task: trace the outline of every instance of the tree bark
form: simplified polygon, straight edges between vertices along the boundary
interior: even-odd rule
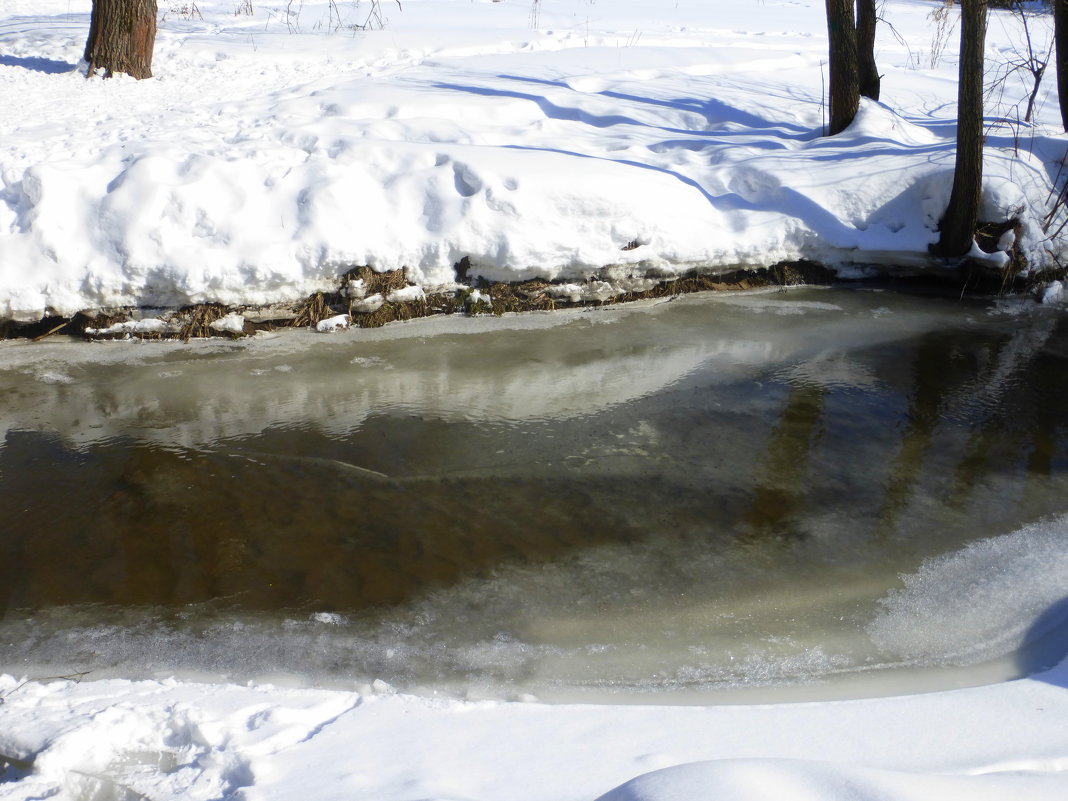
[[[987,0],[961,0],[961,35],[958,90],[957,144],[953,185],[949,204],[940,224],[940,239],[933,249],[936,254],[945,257],[963,256],[971,249],[977,224],[982,184],[983,138],[983,74],[985,39],[987,16]]]
[[[88,75],[93,75],[97,69],[103,69],[105,78],[110,77],[115,73],[125,73],[139,79],[152,77],[151,66],[156,29],[157,0],[93,0],[89,37],[86,44],[84,56],[89,65]]]
[[[1053,0],[1056,52],[1056,71],[1061,118],[1064,130],[1068,133],[1068,0]]]
[[[880,96],[881,80],[875,60],[874,53],[877,19],[875,0],[856,0],[857,47],[858,51],[859,85],[860,94],[878,102]]]
[[[830,100],[830,121],[828,136],[839,133],[851,124],[859,108],[859,87],[857,49],[857,32],[853,9],[853,0],[826,0],[829,46]]]

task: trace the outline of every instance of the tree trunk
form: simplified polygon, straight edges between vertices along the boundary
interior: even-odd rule
[[[1060,109],[1063,129],[1068,133],[1068,0],[1053,0],[1056,50],[1056,71]]]
[[[879,100],[881,79],[879,75],[874,55],[877,18],[875,0],[856,0],[857,12],[856,16],[859,80],[859,88],[860,94],[873,100]]]
[[[829,46],[830,98],[830,121],[828,136],[839,133],[851,124],[859,108],[859,87],[857,55],[857,32],[853,10],[853,0],[826,0]]]
[[[957,143],[953,185],[949,204],[940,224],[940,239],[933,249],[936,254],[946,257],[962,256],[970,250],[974,240],[982,187],[983,127],[983,74],[985,39],[987,16],[987,0],[961,0],[961,36],[958,91]]]
[[[93,75],[97,69],[104,69],[104,77],[110,77],[116,72],[126,73],[138,79],[151,78],[151,65],[156,29],[157,0],[93,0],[89,37],[87,41],[84,56],[89,65],[88,75]]]

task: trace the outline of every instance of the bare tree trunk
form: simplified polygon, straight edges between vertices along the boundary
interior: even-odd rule
[[[873,100],[879,100],[881,79],[876,64],[874,53],[877,19],[875,0],[856,0],[857,47],[858,51],[859,85],[860,94]]]
[[[851,124],[859,108],[859,89],[857,49],[857,32],[853,10],[853,0],[826,0],[829,43],[830,100],[830,121],[828,136],[839,133]]]
[[[84,56],[89,65],[89,75],[94,74],[97,69],[104,69],[104,77],[110,77],[115,73],[126,73],[138,79],[151,78],[151,65],[156,29],[157,0],[93,0],[89,37],[87,41]]]
[[[987,0],[961,0],[961,39],[959,68],[957,142],[953,187],[948,207],[940,223],[940,239],[932,249],[938,256],[951,257],[964,255],[970,250],[974,239],[982,188],[983,126],[983,74],[985,39],[987,16]]]
[[[1056,71],[1060,109],[1063,129],[1068,133],[1068,0],[1053,0],[1056,52]]]

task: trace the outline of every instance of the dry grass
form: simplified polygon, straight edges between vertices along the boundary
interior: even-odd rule
[[[966,279],[965,288],[971,287],[975,291],[990,291],[996,294],[1004,294],[1010,291],[1027,268],[1027,260],[1019,246],[1023,226],[1016,219],[1003,222],[980,222],[977,227],[975,241],[983,252],[993,253],[997,251],[1002,236],[1011,230],[1014,234],[1014,242],[1008,252],[1010,261],[1001,270],[993,271],[988,267],[980,267],[971,270]],[[995,273],[984,276],[981,273]]]
[[[465,300],[463,293],[438,293],[426,296],[425,303],[426,303],[428,315],[442,314],[449,315],[464,312]]]
[[[183,342],[187,342],[192,338],[203,338],[212,336],[215,332],[210,326],[211,323],[226,316],[229,312],[228,307],[217,303],[210,303],[206,304],[199,304],[181,309],[179,313],[181,324],[178,336]]]
[[[316,292],[296,308],[296,314],[291,323],[291,327],[314,327],[322,320],[329,318],[335,314],[327,302],[322,292]]]
[[[560,302],[548,295],[546,289],[552,285],[546,280],[531,280],[516,284],[495,283],[488,288],[487,292],[492,300],[490,304],[492,313],[499,316],[507,312],[534,311],[548,311],[556,308]]]
[[[367,296],[380,293],[384,296],[395,290],[402,289],[409,285],[403,269],[381,272],[375,272],[370,266],[360,266],[350,270],[342,276],[342,285],[348,280],[363,280]]]
[[[376,310],[372,312],[361,313],[357,312],[351,315],[352,325],[362,328],[377,328],[394,321],[405,321],[430,316],[431,312],[426,299],[398,302],[385,302]]]
[[[131,317],[123,311],[111,312],[99,311],[93,314],[89,314],[82,312],[77,313],[71,320],[69,330],[77,333],[88,340],[96,340],[117,338],[125,335],[102,336],[95,334],[88,334],[86,329],[105,329],[117,323],[127,322]]]
[[[809,262],[792,262],[755,270],[739,270],[731,273],[712,275],[694,273],[663,280],[646,290],[628,292],[602,299],[591,298],[575,301],[551,295],[552,282],[538,279],[511,284],[478,282],[451,292],[439,292],[416,300],[393,302],[387,300],[374,312],[352,312],[352,300],[341,291],[352,280],[362,280],[365,296],[379,294],[384,297],[410,285],[403,270],[376,272],[367,266],[355,267],[340,277],[338,290],[334,292],[316,292],[296,307],[294,317],[246,324],[246,332],[283,327],[313,327],[323,319],[348,311],[353,327],[368,328],[440,314],[496,315],[532,311],[545,311],[576,306],[598,306],[705,291],[745,290],[758,287],[829,283],[834,273],[820,265]],[[131,318],[124,312],[79,314],[68,320],[52,318],[32,324],[0,323],[0,336],[36,336],[54,331],[77,332],[88,338],[111,338],[86,335],[85,329],[102,329]],[[177,334],[162,334],[166,338],[176,338],[186,342],[193,338],[219,336],[210,325],[233,310],[216,302],[182,308],[172,319],[181,327]],[[470,300],[476,287],[482,295],[474,301]],[[161,334],[144,334],[143,338],[160,338]],[[991,231],[990,236],[1000,236],[1000,232]]]

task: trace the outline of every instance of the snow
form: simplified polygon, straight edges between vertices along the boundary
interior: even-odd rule
[[[403,288],[391,291],[387,296],[387,300],[392,303],[417,301],[424,298],[425,294],[422,287],[415,285],[410,285]]]
[[[21,778],[0,783],[0,798],[50,797],[76,799],[105,797],[286,799],[301,798],[388,801],[417,798],[499,801],[629,800],[670,801],[706,798],[848,801],[879,798],[906,801],[1026,798],[1030,801],[1061,800],[1068,789],[1067,670],[1064,666],[1031,679],[951,692],[858,701],[749,706],[596,706],[462,701],[397,694],[383,683],[354,692],[252,684],[244,686],[167,681],[19,682],[10,676],[0,677],[0,752],[23,765]]]
[[[210,323],[210,328],[218,332],[225,332],[237,334],[243,333],[244,329],[245,319],[241,314],[231,313],[223,317]]]
[[[377,293],[369,296],[359,298],[352,303],[351,307],[354,311],[366,313],[370,313],[378,310],[385,303],[385,299],[381,294]]]
[[[157,318],[144,318],[146,319],[119,322],[104,328],[94,328],[90,327],[85,330],[87,334],[96,336],[150,334],[172,333],[178,330],[177,326]],[[229,319],[232,315],[212,323],[213,328]],[[216,330],[223,330],[221,324]]]
[[[352,266],[405,270],[411,284],[389,300],[418,300],[430,286],[455,285],[457,262],[468,257],[471,277],[561,279],[551,292],[572,299],[602,298],[655,275],[811,258],[851,270],[874,264],[930,267],[927,250],[950,191],[956,64],[929,56],[931,1],[888,0],[877,53],[884,78],[882,103],[865,101],[854,124],[838,137],[823,138],[825,24],[818,0],[728,1],[414,0],[382,7],[383,28],[357,31],[371,12],[367,3],[251,3],[252,15],[235,14],[233,2],[163,3],[152,81],[85,79],[77,64],[88,26],[89,0],[5,0],[0,21],[0,318],[27,319],[103,306],[168,307],[209,300],[241,306],[290,301],[333,288]],[[65,680],[0,675],[0,799],[180,798],[510,801],[729,799],[1064,799],[1068,790],[1068,662],[1028,678],[969,689],[861,700],[772,705],[554,705],[399,694],[382,681],[347,689],[176,680]],[[985,542],[927,565],[891,598],[871,632],[905,653],[930,649],[930,615],[956,614],[965,633],[987,625],[983,647],[1019,645],[1021,619],[1062,626],[1063,598],[1032,589],[1065,586],[1059,538],[1039,528]],[[1012,79],[989,112],[983,214],[1021,217],[1019,243],[1039,267],[1049,262],[1041,224],[1064,151],[1051,79],[1042,90],[1034,127],[1012,116],[1029,87]],[[450,404],[493,404],[505,418],[545,412],[508,386],[470,395],[442,392]],[[570,393],[616,402],[644,391],[609,366]],[[713,347],[699,342],[645,377],[652,384],[684,373]],[[259,421],[236,413],[229,419],[195,421],[158,435],[199,440],[198,426],[255,429]],[[997,11],[987,47],[991,60],[1010,54],[1017,28]],[[77,381],[33,352],[35,382],[63,386],[76,404]],[[135,419],[151,391],[132,384],[108,415]],[[353,280],[345,288],[355,311],[373,311],[387,299]],[[102,330],[110,334],[158,333],[166,323],[151,317]],[[948,662],[984,657],[964,638],[942,643]],[[988,563],[990,582],[962,587],[959,566]],[[399,369],[393,390],[401,397],[420,371]],[[339,627],[344,619],[327,610],[310,614],[314,623]],[[61,432],[80,416],[47,409]],[[213,325],[237,333],[245,321],[234,313]],[[346,327],[343,315],[319,323],[322,332]],[[1064,286],[1053,284],[1043,301],[1061,302]],[[977,621],[977,609],[1001,611]]]
[[[348,314],[342,314],[321,320],[316,325],[316,331],[322,333],[328,333],[348,328],[350,321]]]
[[[1065,294],[1065,288],[1062,281],[1053,281],[1043,289],[1041,297],[1041,302],[1045,304],[1054,304],[1063,301]]]
[[[8,0],[0,13],[0,94],[14,111],[0,121],[0,320],[115,306],[172,307],[210,300],[237,306],[296,301],[315,291],[338,288],[339,277],[353,266],[406,270],[410,283],[422,288],[454,284],[460,259],[469,258],[469,279],[552,278],[578,284],[610,267],[617,279],[813,259],[847,270],[871,264],[930,267],[927,250],[948,197],[952,173],[956,67],[950,46],[940,58],[928,16],[935,5],[921,0],[890,0],[877,44],[884,100],[864,103],[852,127],[834,138],[823,137],[826,36],[822,3],[766,0],[758,4],[684,0],[666,7],[643,0],[597,4],[589,0],[424,0],[382,5],[379,29],[366,2],[249,3],[243,13],[228,0],[163,3],[151,81],[85,79],[80,61],[91,0]],[[1021,216],[1021,246],[1039,268],[1051,262],[1041,225],[1064,150],[1052,76],[1039,91],[1036,125],[1018,120],[1030,86],[1015,72],[989,101],[983,212],[991,219]],[[992,75],[1020,48],[1019,24],[994,11],[987,47]],[[1048,25],[1032,20],[1034,36],[1048,38]]]
[[[1008,265],[1010,261],[1010,255],[1006,252],[1000,251],[993,253],[987,253],[982,250],[977,243],[973,241],[967,257],[974,262],[985,264],[996,269],[1001,269]]]

